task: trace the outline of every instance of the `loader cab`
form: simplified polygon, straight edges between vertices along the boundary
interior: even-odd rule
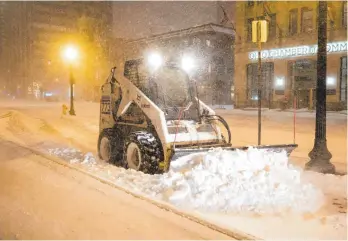
[[[103,85],[101,87],[100,111],[100,131],[106,128],[111,128],[114,124],[116,120],[116,114],[118,110],[120,103],[122,99],[122,91],[121,87],[119,83],[115,77],[115,72],[116,68],[115,67],[111,70],[110,74]]]
[[[166,116],[166,120],[173,120],[177,119],[181,108],[186,107],[191,101],[193,104],[191,109],[185,112],[182,117],[183,119],[198,120],[199,118],[197,110],[195,107],[195,94],[192,81],[190,79],[187,73],[179,67],[175,61],[168,61],[156,68],[148,65],[145,59],[139,59],[135,60],[130,60],[125,62],[124,75],[127,78],[164,112]]]

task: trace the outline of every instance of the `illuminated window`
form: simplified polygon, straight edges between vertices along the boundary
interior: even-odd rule
[[[291,11],[290,9],[289,20],[289,33],[291,36],[297,34],[297,29],[298,13],[298,9],[292,9]]]
[[[347,57],[342,57],[341,60],[340,83],[340,101],[347,101]]]
[[[210,40],[206,40],[206,45],[209,47],[211,43]]]
[[[193,39],[193,45],[198,46],[200,45],[201,41],[199,38],[195,37]]]
[[[308,8],[302,8],[301,11],[301,32],[311,32],[313,29],[313,10]]]

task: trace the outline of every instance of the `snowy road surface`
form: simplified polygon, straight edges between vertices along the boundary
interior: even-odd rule
[[[71,120],[71,124],[75,129],[62,126],[62,133],[78,143],[80,148],[84,147],[86,151],[95,150],[98,132],[99,118],[99,103],[76,102],[76,109],[78,124],[70,118],[66,118],[65,123]],[[328,148],[333,156],[331,160],[336,166],[339,173],[347,173],[347,114],[327,112],[327,140]],[[253,145],[257,144],[257,110],[216,110],[216,112],[224,117],[230,126],[232,134],[232,142],[234,146]],[[288,112],[270,111],[266,110],[262,112],[262,144],[280,144],[293,143],[294,136],[293,117],[293,112]],[[293,151],[291,161],[302,167],[308,160],[308,154],[313,147],[314,142],[315,122],[315,112],[299,112],[296,116],[296,138],[295,142],[300,146]],[[56,125],[63,122],[60,118],[61,108],[61,104],[56,103],[38,102],[23,102],[4,102],[0,103],[0,113],[4,113],[8,110],[18,110],[23,113],[47,120],[48,123],[58,128]],[[80,138],[83,132],[84,139],[83,143]],[[91,138],[85,138],[87,134]]]
[[[237,229],[261,238],[270,239],[331,239],[338,240],[347,238],[346,211],[347,198],[346,189],[347,176],[322,175],[288,168],[288,160],[281,157],[262,157],[246,158],[235,156],[235,153],[218,153],[211,156],[204,155],[187,163],[181,168],[174,170],[166,176],[151,176],[95,162],[98,127],[99,105],[95,103],[77,102],[76,107],[77,116],[73,117],[67,116],[60,118],[61,106],[56,103],[34,102],[25,103],[16,101],[11,103],[0,103],[0,138],[58,156],[74,166],[84,170],[94,176],[103,178],[128,190],[173,204],[204,219],[230,230]],[[293,119],[290,112],[263,111],[263,144],[271,144],[292,143],[293,133],[292,129]],[[222,110],[218,112],[226,118],[232,130],[233,145],[255,145],[257,126],[256,112],[235,110],[227,111]],[[328,146],[333,155],[332,160],[340,172],[346,172],[346,114],[328,114]],[[297,119],[296,138],[299,148],[293,152],[289,162],[301,167],[307,160],[307,156],[313,145],[314,127],[313,113],[299,113]],[[325,202],[319,211],[312,213],[304,213],[300,209],[315,210],[316,200],[312,194],[318,195],[318,190],[324,194]],[[272,209],[283,208],[300,210],[301,214],[279,213],[275,215],[263,213],[267,208],[267,204]],[[250,215],[240,213],[241,209],[248,208],[255,212]],[[208,188],[207,183],[213,184],[217,190],[215,194]],[[271,159],[276,160],[272,165],[258,164]],[[227,206],[229,213],[222,212]],[[10,150],[7,155],[14,155]],[[251,164],[252,169],[246,167]],[[305,184],[311,182],[313,186]],[[215,206],[216,210],[210,209]],[[229,205],[225,206],[227,200]]]
[[[231,238],[173,213],[163,210],[151,204],[95,180],[78,172],[31,153],[30,151],[21,148],[11,142],[1,140],[0,145],[0,191],[0,239],[231,239]]]

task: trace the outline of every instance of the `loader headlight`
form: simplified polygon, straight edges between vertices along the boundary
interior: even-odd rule
[[[187,72],[191,72],[195,67],[195,63],[194,59],[190,56],[183,56],[181,63],[181,66],[183,70]]]
[[[156,68],[157,68],[161,66],[163,61],[161,55],[157,53],[153,53],[149,54],[147,59],[148,61],[148,63],[151,67]]]

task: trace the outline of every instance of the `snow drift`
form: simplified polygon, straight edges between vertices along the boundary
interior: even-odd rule
[[[162,199],[182,208],[191,208],[204,211],[231,213],[248,213],[271,214],[289,212],[301,213],[317,211],[324,203],[324,196],[321,191],[310,183],[302,180],[302,170],[289,165],[287,156],[285,152],[278,153],[250,148],[248,151],[226,151],[218,149],[202,154],[196,154],[183,157],[172,163],[169,172],[162,175],[149,175],[139,172],[114,167],[105,169],[104,164],[94,162],[95,158],[89,153],[84,155],[74,149],[58,150],[50,150],[51,154],[60,156],[65,155],[70,158],[70,163],[88,164],[89,170],[92,164],[98,175],[106,176],[118,185],[145,194],[154,198]]]
[[[162,176],[159,184],[162,188],[162,192],[159,193],[163,199],[167,199],[178,206],[187,207],[208,211],[218,211],[238,213],[243,212],[266,213],[278,213],[287,211],[298,212],[314,212],[320,208],[323,203],[323,194],[311,184],[301,182],[301,171],[289,165],[287,156],[285,152],[278,153],[250,148],[248,151],[226,151],[219,149],[212,151],[202,155],[188,156],[181,159],[173,163],[170,171]]]
[[[14,110],[10,111],[0,116],[1,121],[0,126],[4,129],[9,129],[13,131],[20,132],[27,132],[36,134],[40,132],[53,132],[55,131],[53,127],[43,120],[37,118],[33,118],[22,113]]]

